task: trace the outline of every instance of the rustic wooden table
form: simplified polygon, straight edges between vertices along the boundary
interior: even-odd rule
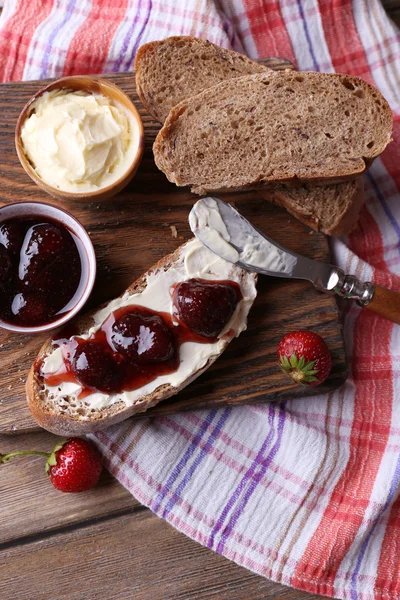
[[[122,600],[212,599],[249,600],[271,599],[310,600],[320,597],[297,591],[271,582],[244,569],[191,541],[142,506],[113,479],[105,474],[99,487],[85,494],[64,495],[54,490],[44,475],[42,458],[38,456],[1,467],[0,488],[0,598],[4,600]],[[0,436],[0,451],[33,448],[45,451],[52,446],[55,437],[45,432],[14,436]],[[400,0],[391,0],[383,2],[392,18],[400,25]]]

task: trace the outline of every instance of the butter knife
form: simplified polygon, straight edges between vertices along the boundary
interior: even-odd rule
[[[400,325],[400,294],[369,282],[363,282],[354,276],[347,274],[338,267],[307,258],[285,248],[257,229],[232,206],[218,198],[207,197],[199,200],[193,207],[189,216],[189,225],[196,238],[205,246],[219,256],[247,270],[268,276],[309,280],[318,290],[345,298],[356,300],[358,304]]]

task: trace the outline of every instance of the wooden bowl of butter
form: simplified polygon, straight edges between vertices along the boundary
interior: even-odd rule
[[[144,128],[139,112],[132,101],[120,88],[108,81],[97,77],[71,76],[56,80],[37,92],[24,107],[17,122],[15,138],[17,154],[24,169],[34,182],[52,196],[62,200],[75,200],[100,201],[112,197],[126,186],[136,173],[143,155],[144,141]]]

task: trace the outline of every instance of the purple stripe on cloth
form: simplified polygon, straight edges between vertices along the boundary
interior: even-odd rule
[[[197,448],[205,433],[209,426],[212,422],[218,411],[216,409],[209,412],[199,428],[196,434],[191,441],[186,451],[179,462],[174,468],[166,483],[164,485],[160,491],[151,508],[155,513],[159,508],[161,503],[170,490],[172,486],[178,477],[181,471],[185,466]]]
[[[400,226],[390,209],[383,194],[380,189],[370,171],[366,173],[367,177],[370,182],[373,189],[377,197],[381,203],[384,211],[395,231],[397,236],[400,241]]]
[[[311,39],[306,19],[304,13],[302,4],[303,0],[297,0],[298,7],[307,41],[308,46],[312,59],[315,70],[318,71],[320,70],[319,65],[316,59],[312,45]]]
[[[53,28],[52,32],[48,39],[43,51],[43,60],[41,69],[40,74],[40,78],[44,78],[49,76],[49,73],[47,72],[49,64],[49,58],[53,43],[57,35],[65,24],[69,21],[74,11],[75,4],[75,0],[70,0],[67,5],[64,16],[62,20],[57,26]]]
[[[271,450],[265,459],[261,463],[261,468],[251,479],[250,484],[243,497],[222,533],[220,540],[216,549],[218,553],[222,553],[226,542],[233,530],[236,524],[257,486],[265,474],[275,456],[279,449],[281,443],[285,421],[285,413],[282,405],[280,408],[277,428],[278,432],[277,439]]]
[[[232,408],[226,408],[223,412],[215,427],[212,431],[204,446],[200,451],[190,468],[187,471],[184,477],[168,502],[162,514],[162,518],[166,518],[169,513],[173,508],[178,500],[182,492],[205,457],[208,455],[220,433],[222,428],[231,412]]]
[[[136,39],[130,58],[125,62],[124,69],[128,69],[135,57],[138,49],[141,42],[142,37],[148,23],[150,16],[152,8],[152,0],[148,0],[147,10],[144,22],[140,31]]]
[[[223,21],[222,26],[223,24],[223,30],[226,34],[233,49],[234,47],[234,50],[237,46],[237,38],[235,30],[231,22],[226,16],[227,15],[222,14],[221,16]]]
[[[271,444],[274,434],[274,422],[275,410],[271,405],[268,412],[268,418],[269,430],[267,435],[251,465],[234,491],[215,524],[211,532],[207,545],[210,549],[214,547],[215,537],[221,529],[228,514],[240,496],[240,495],[250,479],[252,478],[257,467],[262,461],[264,452]]]
[[[136,13],[131,26],[128,31],[123,41],[122,47],[120,50],[118,58],[114,64],[112,70],[115,73],[120,71],[126,53],[131,39],[135,30],[137,24],[139,20],[142,4],[142,0],[139,0],[139,2]]]
[[[362,545],[357,559],[356,566],[352,575],[351,582],[351,600],[358,600],[357,581],[361,567],[366,551],[376,529],[383,515],[390,505],[397,490],[400,480],[400,457],[399,455],[396,465],[394,474],[386,501],[376,516],[367,536]]]

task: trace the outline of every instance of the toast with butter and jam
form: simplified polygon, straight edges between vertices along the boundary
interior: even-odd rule
[[[256,296],[256,276],[218,257],[193,238],[161,260],[135,282],[119,297],[68,326],[68,334],[62,332],[57,339],[48,339],[41,349],[27,379],[26,389],[29,408],[36,422],[45,429],[59,435],[70,436],[91,433],[119,422],[158,403],[177,393],[205,371],[222,353],[233,338],[238,336],[246,327],[248,313]]]

